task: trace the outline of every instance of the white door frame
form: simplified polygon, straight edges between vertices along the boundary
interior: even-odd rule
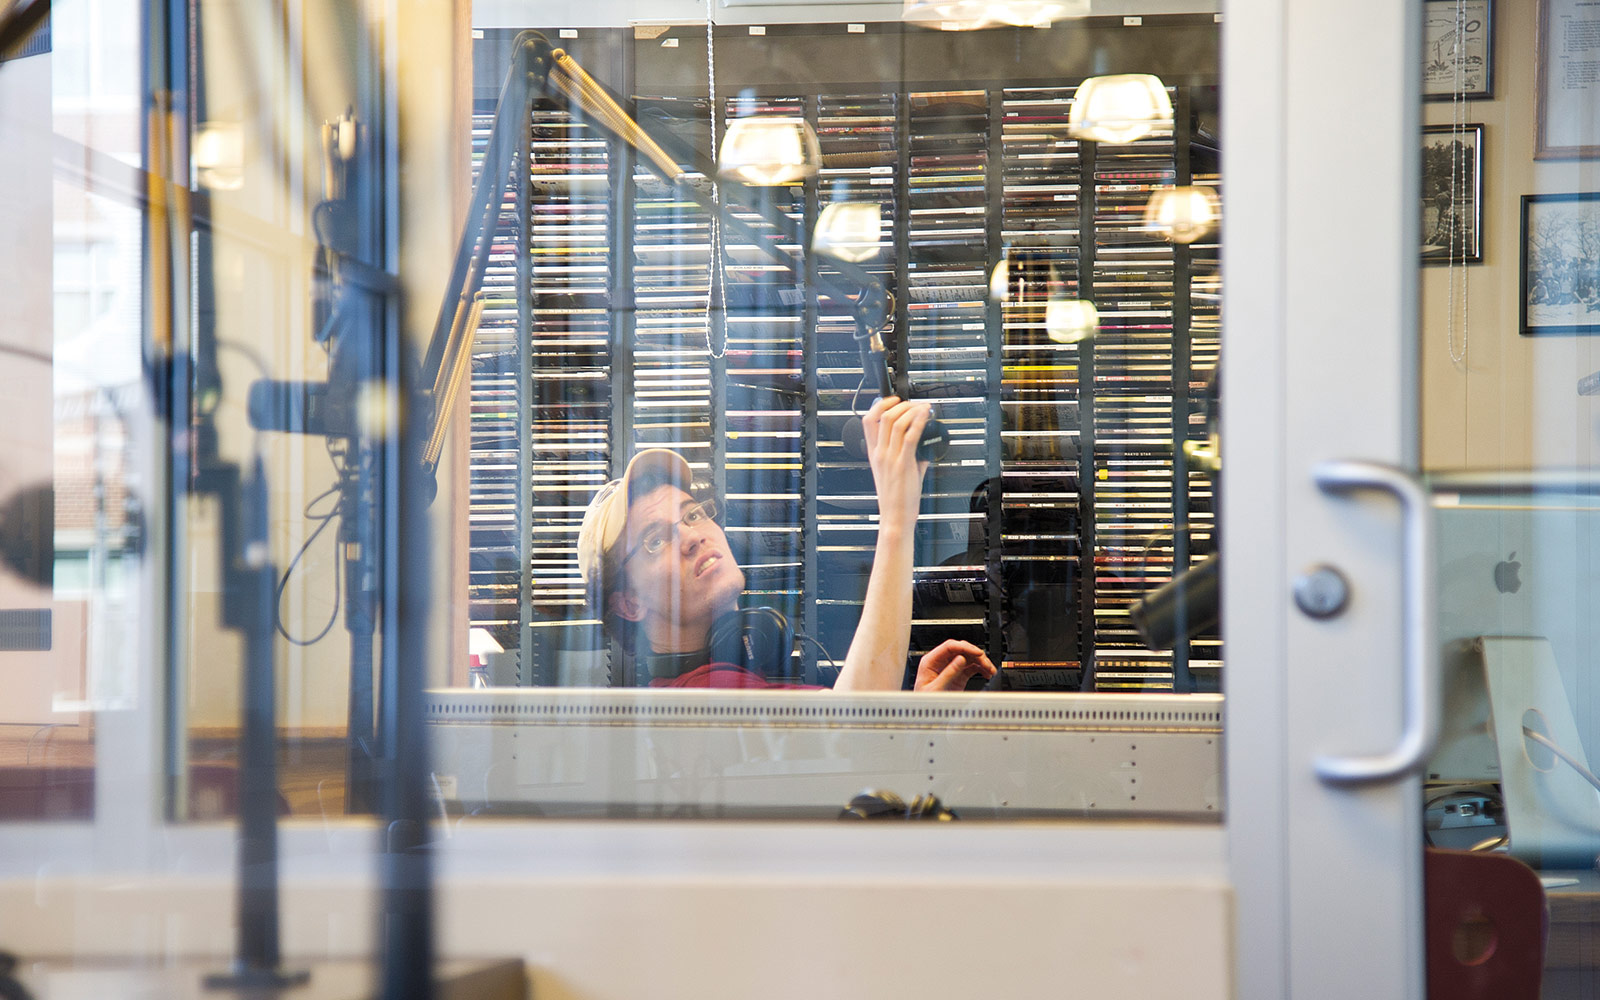
[[[1420,6],[1413,0],[1245,0],[1229,5],[1224,31],[1224,175],[1229,195],[1225,243],[1224,510],[1229,865],[1237,902],[1235,969],[1241,998],[1422,996],[1420,793],[1417,778],[1356,788],[1325,785],[1312,770],[1317,756],[1382,754],[1398,743],[1402,708],[1400,518],[1395,504],[1381,495],[1329,496],[1315,487],[1311,469],[1322,460],[1361,459],[1415,470],[1418,452],[1416,359]],[[1290,585],[1305,568],[1335,565],[1351,583],[1351,602],[1341,617],[1319,622],[1297,611]]]

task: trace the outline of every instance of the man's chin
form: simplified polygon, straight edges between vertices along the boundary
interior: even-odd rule
[[[719,566],[710,580],[706,581],[709,599],[712,607],[731,608],[736,606],[745,586],[745,580],[742,572],[736,565],[729,563],[730,572],[723,572]]]

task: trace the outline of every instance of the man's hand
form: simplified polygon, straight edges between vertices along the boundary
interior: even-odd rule
[[[880,526],[889,525],[909,531],[914,526],[920,506],[923,479],[928,463],[917,459],[916,452],[923,430],[931,416],[931,407],[925,402],[903,401],[893,395],[877,399],[862,420],[862,428],[879,504]]]
[[[920,659],[914,684],[915,691],[962,691],[973,676],[993,677],[997,670],[980,647],[962,640],[949,639]]]

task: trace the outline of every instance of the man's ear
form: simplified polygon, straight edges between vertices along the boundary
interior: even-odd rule
[[[629,593],[621,591],[614,591],[609,596],[608,600],[612,610],[625,620],[636,623],[640,622],[645,616],[645,610],[641,603]]]

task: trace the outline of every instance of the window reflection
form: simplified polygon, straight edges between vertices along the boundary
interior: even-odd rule
[[[908,84],[922,45],[953,37],[894,24],[773,26],[760,36],[736,27],[658,26],[645,36],[586,29],[563,32],[560,44],[599,79],[633,79],[636,111],[647,132],[690,170],[692,197],[609,140],[603,125],[553,99],[535,104],[526,187],[507,195],[496,243],[509,249],[525,224],[535,253],[525,269],[504,250],[488,270],[474,361],[470,523],[472,623],[515,659],[519,684],[632,686],[659,679],[601,627],[606,595],[590,593],[578,531],[595,496],[638,452],[667,447],[693,468],[689,492],[721,501],[725,539],[746,582],[740,606],[774,608],[796,634],[764,675],[791,683],[830,683],[840,672],[859,622],[881,526],[858,419],[875,397],[855,342],[866,283],[885,292],[882,335],[888,365],[946,428],[950,452],[928,471],[915,535],[912,647],[900,685],[913,686],[917,659],[950,638],[973,644],[1002,669],[992,686],[1026,691],[1214,689],[1221,659],[1214,627],[1152,652],[1130,626],[1129,611],[1144,595],[1213,552],[1210,474],[1184,451],[1205,444],[1220,302],[1214,223],[1187,225],[1181,241],[1145,216],[1151,198],[1177,187],[1209,207],[1219,191],[1214,87],[1160,85],[1166,116],[1119,142],[1081,142],[1067,122],[1083,69],[1032,67],[1018,51],[1084,29],[1069,21],[1050,28],[965,32],[945,90]],[[759,122],[802,123],[820,138],[820,176],[771,187],[714,186],[706,176],[712,150]],[[810,256],[809,227],[851,202],[879,210],[878,252],[844,273],[837,254]],[[473,44],[480,54],[475,154],[480,171],[513,30],[492,28]],[[858,51],[856,82],[840,86],[812,69],[820,51]],[[1215,58],[1215,23],[1197,18],[1180,27]]]

